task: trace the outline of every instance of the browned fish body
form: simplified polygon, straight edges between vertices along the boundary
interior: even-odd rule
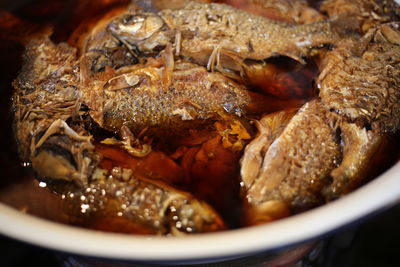
[[[136,38],[145,40],[143,47],[127,48],[120,39],[113,37],[105,28],[111,18],[130,11],[125,9],[107,13],[77,45],[81,48],[80,67],[80,91],[82,95],[82,100],[90,109],[89,114],[100,125],[111,131],[118,132],[122,125],[128,126],[135,135],[139,134],[143,129],[147,129],[146,135],[159,137],[172,134],[178,136],[183,135],[187,130],[205,126],[217,119],[229,114],[237,116],[253,113],[261,113],[275,111],[283,106],[299,106],[301,101],[295,100],[287,102],[269,98],[249,91],[244,87],[217,73],[208,73],[204,67],[182,61],[175,62],[172,54],[166,47],[162,52],[151,50],[160,44],[153,40],[160,40],[160,35],[152,37],[158,31],[165,28],[165,24],[159,17],[155,17],[153,13],[143,13],[153,17],[143,21],[131,14],[121,16],[127,20],[137,20],[143,22],[137,32]],[[173,36],[169,33],[162,36],[164,46],[171,45],[168,38]],[[137,50],[146,51],[147,56],[160,54],[160,58],[145,58]],[[117,55],[121,56],[126,61],[119,61]]]
[[[307,103],[293,118],[275,141],[265,139],[262,149],[250,149],[260,147],[256,139],[246,149],[242,161],[242,178],[246,196],[248,200],[249,224],[272,220],[320,204],[327,200],[335,199],[351,191],[363,181],[370,166],[371,159],[386,138],[386,133],[395,133],[399,128],[400,89],[398,83],[399,61],[398,30],[394,24],[385,24],[368,33],[358,42],[344,42],[342,47],[335,49],[326,56],[324,66],[319,78],[320,98]],[[261,132],[274,132],[274,127],[270,124],[266,124]],[[255,166],[257,170],[250,170],[249,166]],[[263,160],[260,166],[260,153]]]
[[[76,188],[69,186],[56,186],[55,189],[64,196],[67,205],[80,216],[73,218],[72,223],[79,224],[83,223],[92,228],[102,230],[125,231],[118,227],[121,220],[125,228],[134,228],[127,232],[134,233],[165,235],[181,235],[193,233],[210,232],[225,229],[224,223],[217,213],[207,204],[196,199],[192,195],[175,189],[164,184],[138,179],[124,175],[119,178],[109,175],[106,170],[97,169],[96,173],[101,175],[95,175],[96,179],[84,188]]]
[[[163,80],[164,68],[146,67],[137,65],[118,77],[132,80],[131,84],[127,83],[125,88],[114,89],[106,85],[104,93],[105,100],[104,113],[104,127],[114,130],[118,130],[124,124],[136,133],[146,128],[150,130],[161,128],[163,133],[179,134],[180,131],[190,128],[202,121],[219,119],[224,113],[241,116],[245,113],[245,108],[250,104],[251,98],[244,88],[217,73],[210,73],[203,67],[191,63],[177,62],[173,71],[169,88],[163,88]]]
[[[250,143],[246,149],[241,162],[241,175],[243,183],[243,193],[247,200],[247,207],[245,219],[247,224],[257,224],[274,220],[323,204],[327,200],[335,199],[357,187],[364,178],[368,170],[370,160],[385,138],[375,132],[366,130],[352,123],[348,123],[332,116],[320,100],[313,100],[305,105],[290,121],[283,131],[271,123],[265,123],[260,130],[259,136]],[[286,124],[282,119],[281,114],[277,113],[269,115],[262,119],[270,122],[282,120],[284,128]]]
[[[340,115],[342,122],[341,129],[345,146],[342,165],[331,172],[333,182],[324,193],[328,199],[335,198],[348,192],[360,183],[368,170],[371,158],[385,139],[387,134],[398,132],[400,125],[400,81],[399,77],[400,67],[399,63],[400,55],[400,32],[397,23],[381,24],[378,28],[368,32],[360,42],[334,50],[326,56],[324,68],[318,79],[319,83],[321,100],[326,108]]]
[[[76,60],[76,50],[65,44],[54,45],[50,40],[44,38],[32,42],[27,46],[22,71],[14,83],[15,90],[14,101],[15,122],[14,127],[22,160],[32,163],[39,176],[46,176],[50,178],[59,178],[74,181],[78,183],[85,184],[97,162],[90,135],[82,126],[80,122],[69,125],[64,122],[71,119],[80,120],[82,114],[79,112],[81,104],[77,87],[78,79],[78,66]],[[66,140],[61,143],[56,140]],[[57,138],[53,135],[57,133]]]
[[[268,102],[268,98],[258,94],[250,92],[243,87],[225,77],[219,73],[210,73],[203,67],[191,63],[177,62],[171,76],[171,83],[167,89],[163,86],[164,67],[144,67],[137,64],[124,74],[122,69],[119,75],[112,80],[122,79],[125,83],[115,90],[109,82],[104,88],[104,127],[109,130],[118,131],[124,125],[130,128],[135,135],[147,128],[146,135],[153,136],[160,138],[171,135],[180,136],[184,135],[191,129],[202,127],[216,120],[220,120],[230,116],[242,117],[242,115],[266,112],[276,110],[285,101]]]
[[[251,218],[260,218],[276,219],[272,213],[276,213],[274,206],[279,205],[283,209],[282,214],[287,214],[286,210],[293,212],[304,210],[322,204],[323,199],[320,192],[329,182],[329,172],[336,167],[340,160],[340,146],[337,142],[336,131],[330,127],[326,120],[326,112],[319,102],[314,100],[306,104],[291,120],[284,130],[265,151],[262,164],[256,178],[245,182],[246,190],[245,194],[250,207],[248,212],[255,213],[248,216]],[[251,219],[254,223],[259,219]],[[272,208],[269,203],[273,203]]]
[[[182,9],[165,9],[157,14],[151,13],[142,13],[126,15],[112,21],[109,25],[108,29],[115,37],[128,45],[131,49],[136,48],[143,54],[150,53],[164,46],[169,42],[175,42],[175,53],[191,59],[195,62],[204,65],[208,65],[209,69],[219,66],[233,70],[241,70],[244,59],[261,60],[278,55],[287,56],[304,63],[303,57],[308,55],[312,48],[334,43],[338,40],[338,34],[331,22],[325,21],[304,25],[296,25],[275,21],[239,10],[224,4],[209,4],[190,2]]]
[[[318,79],[320,90],[320,95],[327,108],[363,126],[367,126],[382,132],[394,132],[398,130],[400,126],[400,66],[399,62],[400,56],[400,32],[398,29],[399,24],[385,24],[380,26],[379,30],[366,35],[367,39],[374,38],[376,39],[365,46],[362,41],[354,45],[357,51],[352,50],[347,47],[336,49],[327,55],[324,61],[324,67]]]

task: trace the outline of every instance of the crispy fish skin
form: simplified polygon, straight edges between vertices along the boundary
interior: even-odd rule
[[[175,39],[177,54],[190,58],[196,63],[204,65],[210,65],[210,61],[216,61],[215,56],[220,53],[223,66],[235,70],[240,70],[241,61],[245,59],[261,60],[278,55],[287,56],[304,63],[303,57],[307,56],[312,48],[325,44],[335,43],[339,37],[335,27],[329,20],[305,25],[297,25],[275,21],[234,8],[227,5],[213,3],[209,4],[190,2],[183,8],[179,9],[163,9],[158,15],[146,13],[133,14],[128,17],[118,18],[110,23],[108,29],[119,39],[146,52],[148,48],[159,47],[155,44],[163,45]],[[152,35],[142,39],[142,32],[141,27],[147,27],[150,23],[158,21],[158,31],[154,31]]]
[[[204,127],[205,123],[219,119],[226,115],[242,116],[247,113],[252,100],[250,93],[242,86],[228,79],[219,73],[209,73],[204,67],[185,62],[175,62],[175,68],[171,74],[171,83],[166,89],[163,82],[165,67],[145,67],[138,65],[134,66],[126,73],[120,74],[115,80],[122,79],[121,89],[114,89],[112,81],[105,85],[104,90],[105,103],[104,108],[104,127],[111,130],[118,130],[123,125],[127,126],[136,134],[144,129],[148,128],[146,135],[156,134],[160,137],[165,134],[181,135],[180,132],[185,132],[189,129]]]
[[[329,176],[332,169],[336,167],[340,161],[341,153],[341,148],[337,141],[337,135],[335,130],[331,128],[326,117],[326,111],[318,100],[313,100],[302,107],[299,111],[291,120],[282,133],[269,147],[265,154],[261,168],[257,177],[246,191],[246,197],[249,204],[256,207],[269,202],[282,202],[284,207],[289,207],[290,212],[297,212],[322,204],[323,199],[321,198],[320,191],[330,183]],[[268,209],[262,213],[269,213]]]
[[[400,123],[400,66],[399,62],[400,56],[400,32],[397,25],[383,24],[375,35],[375,38],[383,38],[383,40],[371,41],[359,54],[358,47],[356,52],[347,47],[335,49],[327,55],[324,61],[323,69],[318,79],[318,86],[320,89],[320,96],[327,108],[345,117],[349,120],[358,123],[363,126],[369,126],[383,133],[388,132],[394,133],[399,129]]]
[[[370,166],[371,158],[388,135],[395,133],[400,127],[400,85],[399,81],[400,67],[399,63],[400,49],[400,33],[398,23],[388,23],[371,30],[366,34],[361,42],[351,44],[347,49],[343,47],[329,53],[325,59],[325,66],[319,77],[319,83],[321,100],[326,108],[331,110],[335,115],[339,115],[341,121],[339,125],[342,133],[343,146],[343,160],[340,166],[332,171],[331,175],[333,183],[325,189],[324,195],[328,200],[337,198],[349,192],[361,183]]]
[[[97,163],[97,159],[94,152],[94,147],[91,143],[89,133],[77,123],[71,128],[65,121],[79,117],[80,102],[77,88],[78,78],[78,68],[76,62],[76,50],[63,43],[58,45],[53,44],[47,37],[32,41],[27,47],[24,56],[24,63],[21,72],[14,83],[15,91],[13,99],[14,119],[14,129],[20,154],[23,161],[32,162],[34,168],[38,175],[56,179],[70,180],[82,184],[86,184],[87,180]]]

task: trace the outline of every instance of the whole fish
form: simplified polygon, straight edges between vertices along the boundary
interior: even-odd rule
[[[49,186],[64,198],[64,205],[68,207],[71,214],[70,223],[81,225],[96,229],[139,234],[168,235],[180,236],[187,234],[218,231],[226,228],[224,222],[211,206],[204,202],[198,200],[190,194],[176,189],[163,183],[142,179],[137,179],[130,169],[121,169],[108,171],[104,169],[96,169],[94,179],[87,187],[81,188],[63,184],[50,184]],[[118,171],[122,173],[118,176]]]
[[[108,29],[114,36],[132,50],[144,55],[155,54],[169,43],[174,43],[176,54],[188,58],[201,65],[207,65],[208,69],[219,68],[222,72],[225,68],[235,71],[243,70],[244,60],[260,60],[279,55],[287,56],[304,64],[304,57],[309,55],[312,48],[319,47],[325,44],[333,44],[338,41],[340,35],[345,33],[350,26],[344,26],[347,22],[336,23],[329,21],[324,21],[302,25],[298,25],[275,21],[240,10],[224,4],[188,2],[182,9],[164,9],[157,14],[144,12],[123,15],[110,22]]]
[[[246,115],[274,111],[285,105],[291,105],[290,101],[273,100],[261,95],[247,90],[243,87],[220,74],[207,72],[206,68],[188,62],[176,62],[172,71],[168,87],[164,86],[163,78],[165,74],[165,67],[144,67],[140,65],[135,65],[125,70],[121,69],[118,75],[107,82],[104,87],[103,127],[113,131],[118,131],[124,125],[130,128],[133,133],[137,134],[146,128],[146,135],[153,136],[160,138],[171,135],[178,136],[185,135],[189,129],[194,129],[205,126],[211,122],[233,116],[242,117]]]
[[[210,73],[203,67],[190,63],[176,62],[170,78],[170,85],[165,88],[163,80],[165,67],[146,67],[142,65],[135,65],[125,71],[121,70],[118,74],[106,83],[104,87],[104,121],[103,126],[108,129],[116,131],[123,125],[128,127],[136,134],[146,128],[149,135],[154,136],[151,132],[156,131],[160,137],[167,134],[181,135],[180,132],[198,127],[207,121],[222,118],[223,114],[232,114],[240,117],[246,113],[246,107],[251,104],[251,97],[244,88],[217,73]]]
[[[348,192],[361,183],[370,166],[371,157],[388,136],[398,131],[400,127],[400,63],[400,33],[398,23],[388,23],[372,29],[357,43],[350,44],[350,48],[346,45],[329,53],[324,60],[323,69],[317,81],[323,105],[347,124],[340,127],[343,137],[343,142],[351,147],[344,147],[344,154],[342,164],[331,173],[333,183],[323,192],[328,199],[333,199]]]
[[[31,42],[27,47],[24,66],[14,85],[16,89],[14,101],[16,135],[23,160],[32,161],[34,166],[41,166],[48,154],[40,154],[40,148],[51,142],[56,145],[58,139],[52,142],[55,133],[63,133],[67,141],[53,149],[53,155],[71,154],[78,168],[72,176],[66,171],[68,167],[56,169],[66,169],[64,174],[51,171],[51,168],[41,168],[48,177],[52,173],[60,178],[70,177],[70,179],[86,183],[95,163],[90,133],[85,123],[93,120],[102,128],[115,132],[127,137],[127,129],[137,135],[141,133],[159,140],[167,136],[181,136],[189,133],[189,130],[207,125],[212,126],[213,122],[233,116],[240,117],[250,114],[272,111],[278,109],[283,105],[288,105],[287,101],[270,101],[271,99],[249,91],[244,87],[217,73],[210,73],[203,67],[191,63],[170,61],[171,57],[166,55],[166,64],[161,58],[161,67],[158,61],[151,65],[136,64],[118,69],[92,74],[86,57],[77,58],[76,50],[65,44],[54,45],[47,37]],[[70,149],[78,150],[79,146],[82,150],[81,157]],[[72,119],[75,123],[65,123]]]

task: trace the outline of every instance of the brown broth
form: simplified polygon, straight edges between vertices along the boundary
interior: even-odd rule
[[[71,205],[75,203],[72,196],[67,202],[68,196],[53,191],[44,183],[36,180],[33,171],[29,168],[29,164],[21,162],[18,157],[17,148],[12,130],[12,111],[9,106],[12,95],[12,81],[16,77],[21,66],[21,58],[24,47],[4,30],[0,35],[0,89],[0,115],[3,122],[0,126],[0,174],[0,201],[25,212],[51,220],[100,230],[129,233],[151,234],[147,229],[143,229],[134,223],[114,215],[104,215],[82,216],[81,211],[75,207],[71,209]],[[189,146],[186,159],[176,158],[166,170],[156,170],[161,172],[174,170],[174,180],[169,182],[179,188],[190,192],[200,199],[207,201],[219,212],[231,228],[240,227],[241,204],[239,182],[239,161],[240,155],[218,145],[214,139],[210,138],[206,143]],[[29,27],[50,24],[54,26],[54,32],[53,39],[57,41],[66,41],[69,35],[83,20],[97,16],[113,6],[126,5],[127,1],[110,0],[98,1],[84,0],[78,1],[42,0],[33,2],[13,10],[13,14],[24,20],[23,27]],[[293,62],[286,59],[278,59],[269,63],[274,65],[275,75],[269,80],[259,84],[256,90],[286,98],[299,98],[308,99],[314,96],[312,89],[312,78],[317,75],[316,65],[312,62],[301,68],[293,67]],[[369,180],[377,176],[400,159],[400,138],[397,136],[389,139],[387,148],[376,155],[374,161],[375,168],[370,172]],[[119,167],[134,168],[141,161],[132,157],[122,150],[98,145],[98,149],[102,152],[104,157],[101,167],[108,169]],[[205,161],[195,161],[196,157],[200,157],[204,151],[215,158],[209,158]],[[151,164],[160,165],[150,160],[143,163],[151,170]],[[30,29],[19,28],[20,33]],[[229,166],[224,169],[219,166]],[[90,12],[83,15],[88,9]]]

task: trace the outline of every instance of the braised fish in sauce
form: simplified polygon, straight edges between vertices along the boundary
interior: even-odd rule
[[[21,73],[14,83],[15,89],[13,102],[14,126],[19,151],[24,163],[32,167],[41,183],[27,183],[19,191],[7,185],[0,190],[0,200],[28,211],[51,219],[98,230],[161,235],[181,235],[221,230],[268,222],[312,208],[347,194],[366,181],[371,164],[378,170],[370,173],[379,174],[380,165],[386,167],[399,158],[380,162],[398,128],[396,113],[398,104],[396,74],[397,68],[398,28],[395,14],[373,8],[382,19],[364,22],[364,13],[356,17],[361,26],[355,30],[334,23],[336,18],[348,14],[334,7],[334,1],[324,1],[322,9],[313,9],[303,1],[289,1],[283,4],[279,0],[262,3],[266,13],[281,16],[278,23],[271,16],[266,19],[221,4],[197,3],[189,1],[174,1],[181,9],[166,6],[163,0],[145,10],[138,4],[129,9],[119,8],[102,17],[96,27],[85,33],[85,24],[65,43],[57,44],[45,37],[32,41],[27,47]],[[267,33],[270,26],[297,36],[312,33],[313,43],[287,52],[286,45],[293,47],[292,39],[259,54],[261,42],[241,43],[237,35],[229,35],[226,25],[240,17],[254,19],[241,23],[241,31],[255,21],[263,21],[262,27]],[[41,206],[14,201],[13,194],[28,192],[32,203],[52,199],[52,205]],[[116,32],[115,23],[122,19],[127,31]],[[206,26],[193,35],[193,26],[196,21]],[[295,61],[308,64],[297,69],[290,66]],[[194,51],[196,42],[202,46],[201,54]],[[51,213],[62,211],[60,216],[46,216],[47,211]],[[286,56],[278,67],[275,60],[281,59],[278,55]],[[234,6],[239,6],[241,1],[228,1]],[[369,76],[368,87],[363,82],[364,76]],[[370,3],[374,1],[357,1],[357,5]],[[250,1],[256,8],[261,1]],[[367,4],[359,10],[367,10],[371,5]],[[328,48],[321,49],[321,44],[329,44]],[[298,6],[298,12],[288,9]],[[221,11],[222,18],[213,15]],[[317,88],[312,89],[313,77]],[[204,24],[202,14],[208,15]],[[296,74],[304,79],[298,82]],[[214,195],[221,190],[222,197]],[[385,5],[395,5],[390,0]]]

